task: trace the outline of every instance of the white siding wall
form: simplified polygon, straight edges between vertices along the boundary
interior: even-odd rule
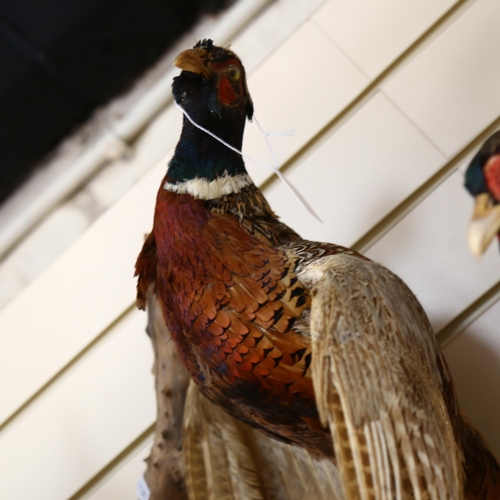
[[[495,58],[500,44],[500,3],[496,0],[459,1],[443,0],[328,0],[304,19],[274,51],[265,36],[282,15],[299,16],[290,6],[295,0],[280,1],[232,44],[243,60],[253,58],[252,49],[268,54],[262,64],[253,64],[248,81],[259,121],[266,130],[296,129],[294,138],[271,138],[288,177],[323,219],[322,225],[305,212],[283,185],[269,178],[269,173],[249,163],[248,168],[284,220],[307,238],[357,246],[399,274],[418,295],[438,332],[500,280],[500,256],[494,247],[479,265],[468,252],[465,235],[473,203],[462,187],[464,162],[472,150],[500,121],[500,70]],[[146,317],[134,309],[133,265],[145,233],[150,229],[155,194],[171,151],[79,238],[77,242],[0,313],[0,489],[2,497],[16,499],[135,498],[134,485],[151,442],[148,432],[155,418],[151,348],[144,332]],[[500,365],[499,304],[477,317],[472,314],[462,325],[471,324],[444,348],[465,410],[487,438],[500,459]],[[263,140],[255,125],[248,126],[244,151],[256,159],[270,161]]]

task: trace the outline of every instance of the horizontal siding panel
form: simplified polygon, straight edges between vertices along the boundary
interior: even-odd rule
[[[145,233],[150,230],[155,196],[165,168],[163,161],[119,202],[102,217],[59,259],[0,314],[0,392],[2,399],[0,410],[0,423],[4,420],[124,312],[135,301],[135,281],[133,277],[133,265],[143,242]]]
[[[45,498],[51,500],[66,499],[78,490],[149,426],[155,419],[155,398],[151,368],[153,361],[152,347],[145,331],[145,314],[134,311],[121,321],[91,353],[79,362],[62,378],[4,432],[0,436],[0,489],[3,497],[15,499]]]
[[[125,459],[117,471],[95,490],[90,495],[83,497],[87,500],[137,500],[136,487],[138,480],[145,471],[146,467],[145,460],[149,455],[153,440],[152,438],[142,445],[130,456]]]
[[[150,171],[150,169],[158,164],[159,168],[158,179],[166,170],[168,161],[174,149],[181,131],[182,119],[179,110],[173,106],[168,106],[156,119],[153,125],[146,130],[133,145],[131,152],[122,159],[107,166],[99,175],[86,185],[83,191],[92,199],[97,206],[108,208],[118,201],[132,188],[136,185],[139,180]]]
[[[379,93],[346,122],[342,128],[329,133],[327,137],[308,151],[306,155],[286,172],[287,178],[296,186],[322,219],[322,223],[313,218],[299,203],[283,184],[276,180],[265,193],[273,208],[284,221],[296,230],[305,238],[350,246],[375,224],[441,167],[446,159],[391,102]]]
[[[267,58],[309,18],[327,0],[295,0],[291,2],[287,0],[278,0],[270,3],[266,9],[265,13],[256,20],[245,27],[245,30],[237,35],[236,39],[231,42],[231,48],[241,59],[244,63],[246,71],[251,74],[254,70],[258,66]],[[214,39],[214,43],[218,44],[218,40]],[[201,35],[206,37],[206,32]]]
[[[368,78],[354,65],[314,23],[308,22],[301,27],[250,76],[248,87],[254,103],[256,116],[262,127],[267,131],[279,131],[295,129],[294,137],[271,138],[271,142],[280,162],[284,162],[296,152],[308,141],[356,96],[369,82]],[[243,149],[245,153],[266,164],[272,161],[258,126],[254,123],[247,126]],[[256,183],[260,183],[269,177],[270,172],[247,162],[252,177]]]
[[[496,63],[500,41],[500,31],[497,26],[500,15],[500,2],[496,0],[477,0],[471,7],[409,64],[394,76],[384,87],[384,91],[426,134],[446,155],[451,155],[500,115],[500,73]]]
[[[483,434],[496,456],[500,461],[500,401],[499,395],[500,387],[500,338],[499,334],[500,314],[500,303],[497,303],[456,338],[444,347],[444,353],[453,376],[461,406],[464,411]],[[498,266],[499,257],[496,253],[495,257]]]
[[[0,262],[0,310],[26,287],[26,284],[34,280],[49,266],[56,260],[56,255],[62,253],[86,231],[91,224],[90,218],[74,205],[69,203],[54,209],[49,216],[44,219],[43,223],[31,232],[29,239],[19,244],[15,251]],[[63,234],[60,230],[61,225],[67,229]]]
[[[373,78],[384,70],[395,59],[417,39],[441,16],[457,2],[452,0],[407,0],[403,2],[399,0],[329,0],[323,7],[319,9],[313,19],[350,57],[366,74]]]
[[[458,170],[438,187],[419,205],[367,251],[367,256],[386,265],[403,279],[418,297],[436,330],[442,327],[500,279],[498,248],[494,244],[480,264],[474,259],[468,248],[467,241],[467,226],[472,214],[473,201],[463,187],[463,174]]]

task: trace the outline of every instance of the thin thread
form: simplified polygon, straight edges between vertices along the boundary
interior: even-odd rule
[[[294,134],[294,130],[290,130],[279,132],[268,132],[263,130],[255,116],[253,117],[259,129],[264,136],[265,141],[274,161],[270,166],[262,163],[248,156],[216,135],[212,132],[195,122],[184,108],[174,99],[174,103],[194,126],[201,130],[231,150],[242,156],[245,159],[257,165],[266,170],[274,172],[292,193],[306,210],[319,221],[323,222],[309,204],[298,191],[284,176],[278,168],[278,159],[268,140],[268,136],[291,136]]]

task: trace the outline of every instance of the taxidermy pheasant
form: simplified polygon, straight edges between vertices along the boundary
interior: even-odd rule
[[[496,235],[500,241],[500,130],[486,140],[471,162],[466,172],[465,179],[465,186],[468,191],[475,199],[474,213],[469,228],[468,242],[472,253],[478,258],[484,253]]]
[[[153,228],[136,262],[139,307],[145,308],[147,294],[155,296],[181,357],[199,391],[228,414],[273,438],[305,448],[315,460],[324,459],[336,464],[345,499],[500,499],[500,468],[480,436],[459,411],[450,376],[423,309],[405,284],[387,269],[349,249],[331,244],[306,241],[279,220],[246,172],[242,157],[184,118],[182,134],[158,193]],[[240,151],[246,118],[252,119],[253,109],[242,64],[235,54],[205,39],[179,55],[174,64],[184,71],[173,81],[173,96],[192,120]]]

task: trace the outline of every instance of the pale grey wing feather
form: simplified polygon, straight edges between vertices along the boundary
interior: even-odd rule
[[[312,291],[311,330],[313,346],[312,373],[318,408],[322,422],[330,427],[337,461],[347,499],[462,499],[462,456],[456,444],[442,394],[442,383],[438,362],[439,352],[429,323],[419,303],[403,282],[384,267],[373,262],[348,255],[336,255],[323,258],[304,267],[298,277]]]
[[[190,500],[258,500],[302,500],[306,499],[325,500],[343,500],[342,491],[338,471],[331,460],[312,458],[306,450],[279,442],[235,419],[206,399],[192,382],[187,396],[184,425],[184,451],[186,470],[186,483]]]

